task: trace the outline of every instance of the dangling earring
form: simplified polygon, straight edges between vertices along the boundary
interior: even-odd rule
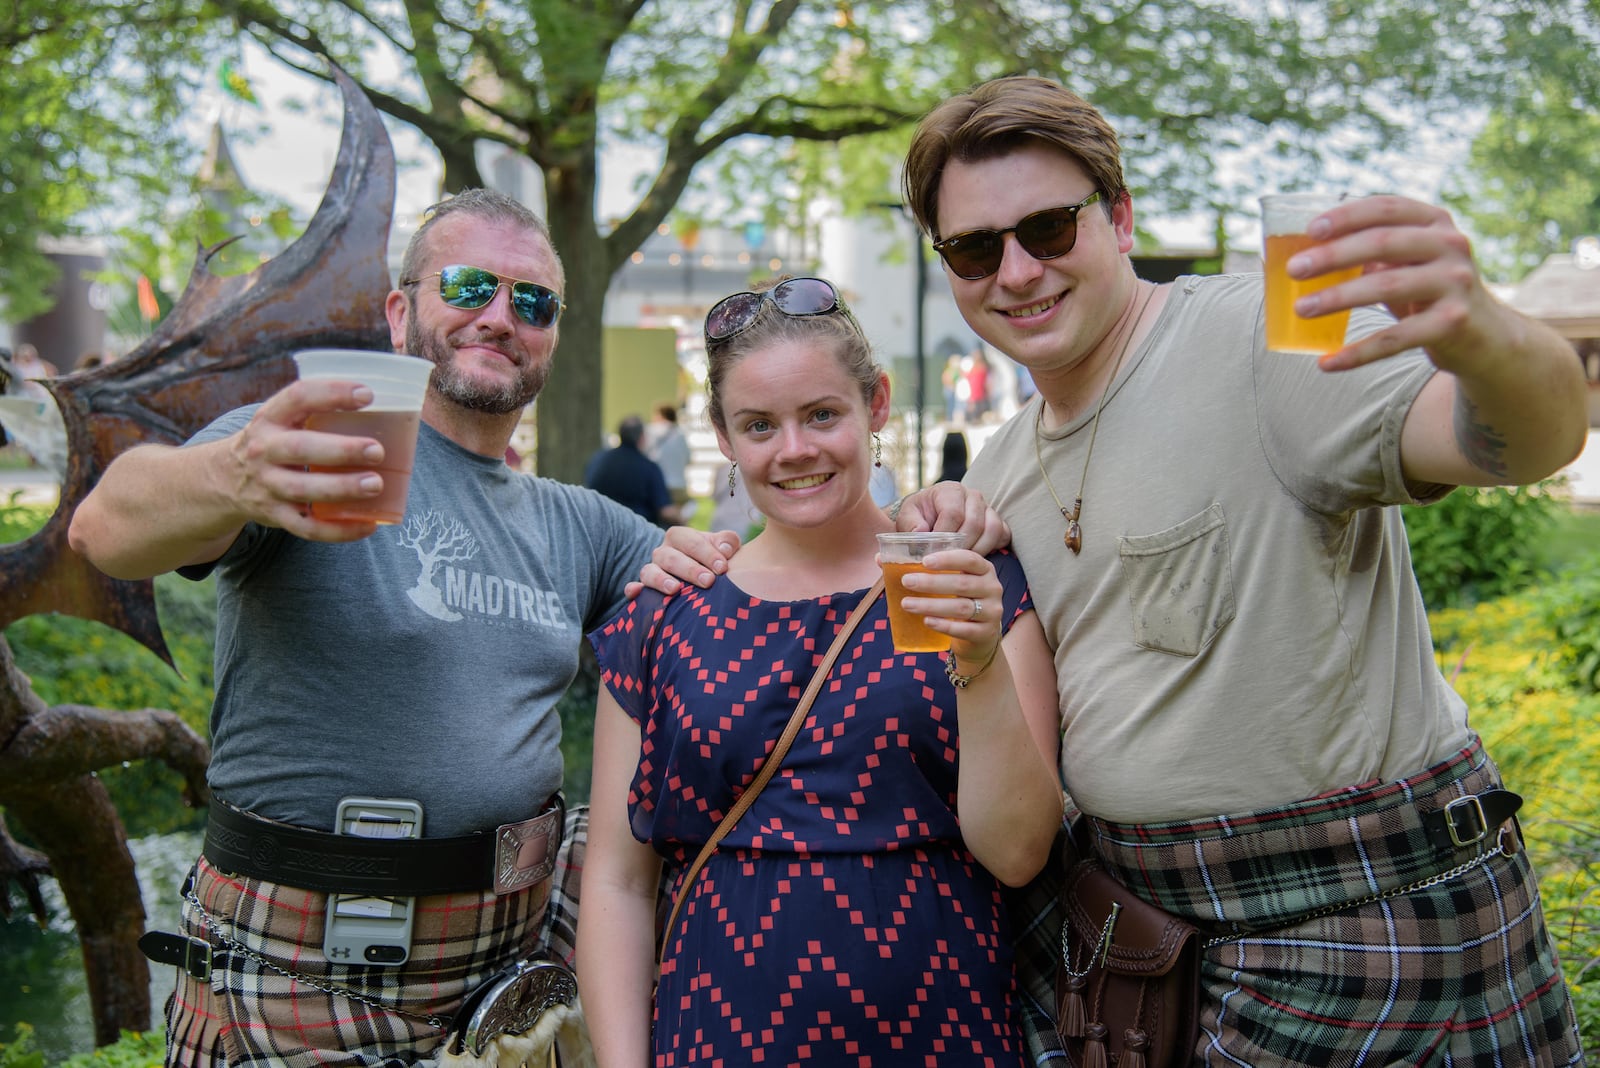
[[[737,463],[733,462],[729,468],[727,481],[729,496],[731,497],[735,496],[735,480],[737,468]]]
[[[874,466],[882,468],[882,449],[883,449],[881,437],[878,433],[873,433],[873,452]]]

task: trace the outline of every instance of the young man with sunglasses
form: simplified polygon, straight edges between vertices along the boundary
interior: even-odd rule
[[[631,579],[662,541],[662,530],[593,491],[511,471],[502,458],[516,423],[548,379],[557,342],[565,274],[543,221],[511,198],[470,189],[435,206],[410,242],[386,310],[393,348],[433,362],[404,521],[393,527],[315,519],[307,503],[375,495],[382,447],[371,440],[306,430],[308,415],[370,404],[371,395],[353,384],[297,380],[261,404],[225,415],[181,448],[145,444],[119,456],[73,517],[71,544],[109,574],[132,579],[174,570],[193,578],[218,574],[218,642],[209,780],[214,796],[204,852],[185,888],[184,933],[150,941],[151,954],[179,965],[179,984],[168,1010],[168,1064],[390,1063],[436,1054],[463,998],[519,959],[540,952],[547,910],[572,932],[548,877],[562,833],[559,699],[576,674],[581,637],[622,607]],[[669,572],[708,585],[714,568],[698,537],[660,555]],[[980,535],[988,518],[957,489],[944,499]]]
[[[1047,80],[1019,77],[988,82],[935,108],[918,126],[904,168],[906,199],[942,257],[956,302],[975,333],[1028,369],[1041,395],[994,434],[965,476],[1005,516],[1057,659],[1064,783],[1084,817],[1082,840],[1134,891],[1224,940],[1205,948],[1198,1065],[1581,1064],[1575,1023],[1513,816],[1517,808],[1436,664],[1398,507],[1435,501],[1455,487],[1524,484],[1554,473],[1581,449],[1585,424],[1582,370],[1565,340],[1494,299],[1474,267],[1467,242],[1443,210],[1394,195],[1349,199],[1312,224],[1320,243],[1290,265],[1298,278],[1360,264],[1363,274],[1300,303],[1302,315],[1355,308],[1346,348],[1318,360],[1264,350],[1261,276],[1187,277],[1153,286],[1133,271],[1134,211],[1114,131],[1088,102]]]

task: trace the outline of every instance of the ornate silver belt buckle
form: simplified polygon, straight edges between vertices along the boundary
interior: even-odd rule
[[[502,825],[496,831],[496,840],[493,889],[496,895],[513,893],[548,878],[554,870],[563,820],[562,809],[558,806],[530,819],[518,823]]]

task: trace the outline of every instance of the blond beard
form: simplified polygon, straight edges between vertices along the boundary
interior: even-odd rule
[[[445,399],[463,408],[495,415],[502,415],[520,411],[538,396],[548,379],[549,363],[528,363],[519,368],[519,378],[512,382],[496,386],[484,386],[462,375],[457,368],[455,349],[437,334],[423,333],[414,314],[407,323],[406,351],[429,360],[436,366],[432,378],[431,389]]]

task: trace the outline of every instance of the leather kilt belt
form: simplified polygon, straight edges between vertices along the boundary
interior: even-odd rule
[[[556,794],[536,817],[484,832],[452,837],[410,839],[370,838],[313,830],[269,820],[215,800],[211,804],[202,854],[220,871],[325,893],[418,897],[446,893],[492,890],[497,895],[518,891],[548,878],[553,871],[563,832],[565,805]]]

